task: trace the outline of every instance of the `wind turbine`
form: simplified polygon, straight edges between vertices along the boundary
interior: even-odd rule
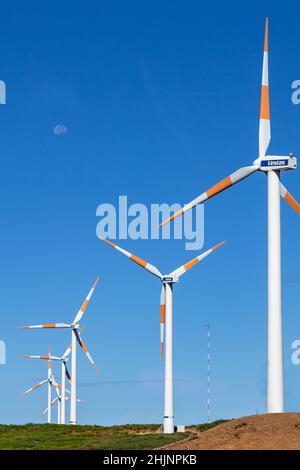
[[[64,395],[59,393],[59,390],[62,389],[62,386],[56,382],[55,378],[53,372],[52,375],[53,384],[56,390],[57,396],[53,401],[52,399],[51,406],[53,406],[57,401],[57,424],[65,424],[65,420],[63,423],[62,420],[62,406],[64,401],[64,405],[67,400],[71,400],[71,398]],[[78,403],[83,403],[86,401],[77,398],[76,401]],[[70,395],[71,395],[71,391],[69,391],[66,387],[64,392],[66,392]],[[48,410],[48,407],[47,409],[41,414],[45,414]],[[65,410],[65,405],[64,407]]]
[[[58,361],[62,362],[61,363],[61,398],[60,403],[61,407],[60,412],[61,416],[60,417],[60,423],[65,425],[65,400],[66,394],[65,379],[66,377],[71,384],[71,377],[68,370],[67,365],[68,357],[71,351],[71,345],[69,345],[65,352],[61,357],[49,355],[47,356],[31,355],[25,355],[21,357],[26,358],[43,360]],[[48,406],[47,410],[50,408]]]
[[[174,433],[174,420],[173,387],[173,361],[172,338],[173,331],[172,320],[173,315],[172,311],[173,291],[173,284],[179,282],[179,277],[194,266],[224,243],[222,242],[205,252],[196,257],[177,269],[166,275],[162,275],[160,271],[154,266],[123,249],[119,247],[110,241],[102,238],[103,241],[107,243],[155,276],[159,278],[162,284],[160,307],[161,350],[162,358],[164,354],[164,338],[165,340],[165,379],[164,384],[165,388],[164,401],[164,433]]]
[[[48,378],[36,384],[35,385],[24,392],[24,395],[26,395],[47,383],[47,387],[48,391],[47,395],[48,397],[48,407],[47,409],[48,413],[47,418],[47,422],[50,424],[52,420],[51,408],[52,396],[52,387],[53,385],[56,389],[57,383],[56,385],[55,380],[52,371],[52,364],[51,359],[50,346],[49,349],[48,356],[44,356],[47,358],[48,362]]]
[[[72,353],[71,378],[72,376],[71,385],[71,399],[70,424],[77,425],[77,352],[77,341],[87,357],[98,373],[99,371],[86,346],[82,339],[79,331],[80,327],[79,323],[85,311],[89,301],[94,291],[99,280],[99,278],[97,278],[79,310],[71,324],[59,323],[43,324],[39,325],[21,326],[20,329],[41,329],[64,328],[71,329],[71,344],[64,354]],[[47,406],[51,408],[51,399]],[[63,400],[63,408],[65,405],[65,400]]]
[[[63,424],[61,421],[61,415],[60,410],[61,412],[62,396],[60,395],[56,397],[56,398],[52,400],[51,405],[52,406],[54,406],[56,402],[57,404],[58,402],[58,418],[57,420],[58,424]],[[85,400],[82,400],[77,398],[77,403],[85,403]],[[48,406],[42,413],[42,415],[45,415],[48,411]],[[65,399],[65,401],[70,401],[70,397],[66,396]],[[72,392],[67,392],[69,393],[71,393]],[[67,389],[65,390],[67,391]]]
[[[270,125],[269,91],[268,72],[268,19],[266,19],[264,45],[260,114],[259,131],[259,155],[252,165],[239,169],[200,195],[170,217],[162,222],[161,226],[183,214],[197,205],[211,198],[256,172],[260,171],[267,175],[268,181],[268,362],[267,385],[267,412],[272,413],[284,411],[283,363],[282,342],[281,284],[281,270],[280,207],[280,195],[300,216],[300,205],[280,182],[280,171],[293,170],[297,168],[297,160],[292,154],[285,156],[274,156],[266,155],[271,136]]]

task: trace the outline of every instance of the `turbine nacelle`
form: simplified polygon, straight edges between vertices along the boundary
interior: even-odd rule
[[[295,170],[297,167],[297,158],[291,154],[287,156],[266,156],[260,159],[258,159],[253,163],[259,165],[259,170],[264,172],[274,170],[286,171],[287,170]]]
[[[178,275],[174,275],[170,274],[172,275],[164,275],[162,278],[162,282],[165,284],[169,284],[178,283],[179,281],[179,277]]]

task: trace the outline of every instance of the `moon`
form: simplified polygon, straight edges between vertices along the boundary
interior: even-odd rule
[[[64,125],[63,124],[59,124],[54,127],[53,132],[56,135],[62,135],[67,133],[68,132],[68,128]]]

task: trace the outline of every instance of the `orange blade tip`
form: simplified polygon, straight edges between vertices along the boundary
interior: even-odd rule
[[[226,243],[226,240],[223,241],[213,247],[212,250],[215,250],[221,246],[225,243]]]
[[[264,46],[264,51],[267,52],[268,52],[268,17],[266,17],[265,28]]]
[[[108,240],[109,239],[100,238],[100,239],[108,244],[113,247],[115,247],[115,244]]]
[[[159,227],[162,227],[169,222],[173,220],[179,216],[183,214],[183,209],[181,209],[179,210],[171,216],[165,220],[161,223],[160,222]]]
[[[158,225],[158,227],[163,227],[165,225],[173,219],[173,215],[172,217],[170,217],[165,220]]]

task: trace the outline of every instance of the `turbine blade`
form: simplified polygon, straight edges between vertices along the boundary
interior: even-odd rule
[[[61,385],[57,383],[54,376],[52,372],[51,373],[50,379],[56,391],[58,399],[59,398],[60,398],[59,390],[61,387]]]
[[[81,319],[85,311],[91,297],[99,281],[99,277],[98,277],[93,285],[86,298],[84,302],[80,308],[77,314],[74,319],[73,324],[77,324]]]
[[[75,400],[80,403],[85,403],[88,401],[80,399],[79,399]],[[72,399],[69,397],[67,397],[64,399],[69,401]]]
[[[67,359],[67,358],[71,352],[72,348],[72,343],[70,343],[68,347],[64,353],[62,357],[62,359]],[[81,326],[79,332],[80,330],[80,334],[83,331],[86,325],[85,324]]]
[[[214,251],[225,243],[225,241],[222,241],[222,242],[216,245],[210,249],[194,258],[185,264],[181,266],[172,272],[171,275],[174,275],[179,277],[194,266],[203,259],[209,255]]]
[[[61,360],[61,358],[56,356],[46,356],[30,355],[24,355],[20,357],[25,358],[29,358],[36,359],[47,360],[51,359],[52,360]]]
[[[220,193],[230,187],[246,178],[252,174],[259,169],[259,165],[251,165],[253,166],[243,167],[233,173],[218,183],[216,184],[186,205],[181,209],[160,224],[162,226],[180,216],[197,205],[204,202],[209,199]]]
[[[80,346],[95,369],[97,373],[99,373],[99,369],[98,369],[87,348],[81,337],[79,332],[76,330],[74,330],[75,332],[76,337],[78,342]]]
[[[68,380],[69,383],[71,383],[71,376],[66,365],[65,366],[65,370],[66,376]]]
[[[160,305],[160,335],[161,351],[161,355],[162,361],[164,358],[164,344],[165,324],[165,296],[166,298],[165,291],[165,287],[163,284],[161,292]]]
[[[121,248],[110,241],[106,239],[102,238],[101,237],[102,240],[114,248],[119,251],[137,264],[142,267],[148,271],[152,274],[160,278],[161,280],[162,276],[162,275],[158,269],[154,266],[129,252],[128,251]]]
[[[66,324],[62,323],[55,323],[53,324],[47,324],[35,325],[23,326],[19,326],[16,328],[23,329],[43,329],[62,328],[71,328],[71,325]]]
[[[25,391],[24,394],[25,395],[38,388],[43,385],[43,384],[48,383],[48,379],[44,380],[36,384],[32,387]]]
[[[265,27],[264,45],[263,62],[262,79],[261,94],[260,115],[259,130],[259,158],[263,158],[266,154],[271,139],[270,116],[269,93],[268,66],[268,19],[267,17]]]
[[[62,357],[64,358],[62,359],[66,359],[69,355],[71,352],[72,348],[72,344],[70,343],[68,347],[64,353]]]
[[[51,405],[51,407],[54,405],[59,398],[57,396],[56,398],[52,400]],[[48,409],[48,406],[42,413],[42,415],[45,415],[47,413]]]
[[[288,191],[282,183],[280,183],[280,187],[281,197],[285,200],[287,204],[291,206],[294,211],[299,215],[300,215],[300,205],[292,195]]]

